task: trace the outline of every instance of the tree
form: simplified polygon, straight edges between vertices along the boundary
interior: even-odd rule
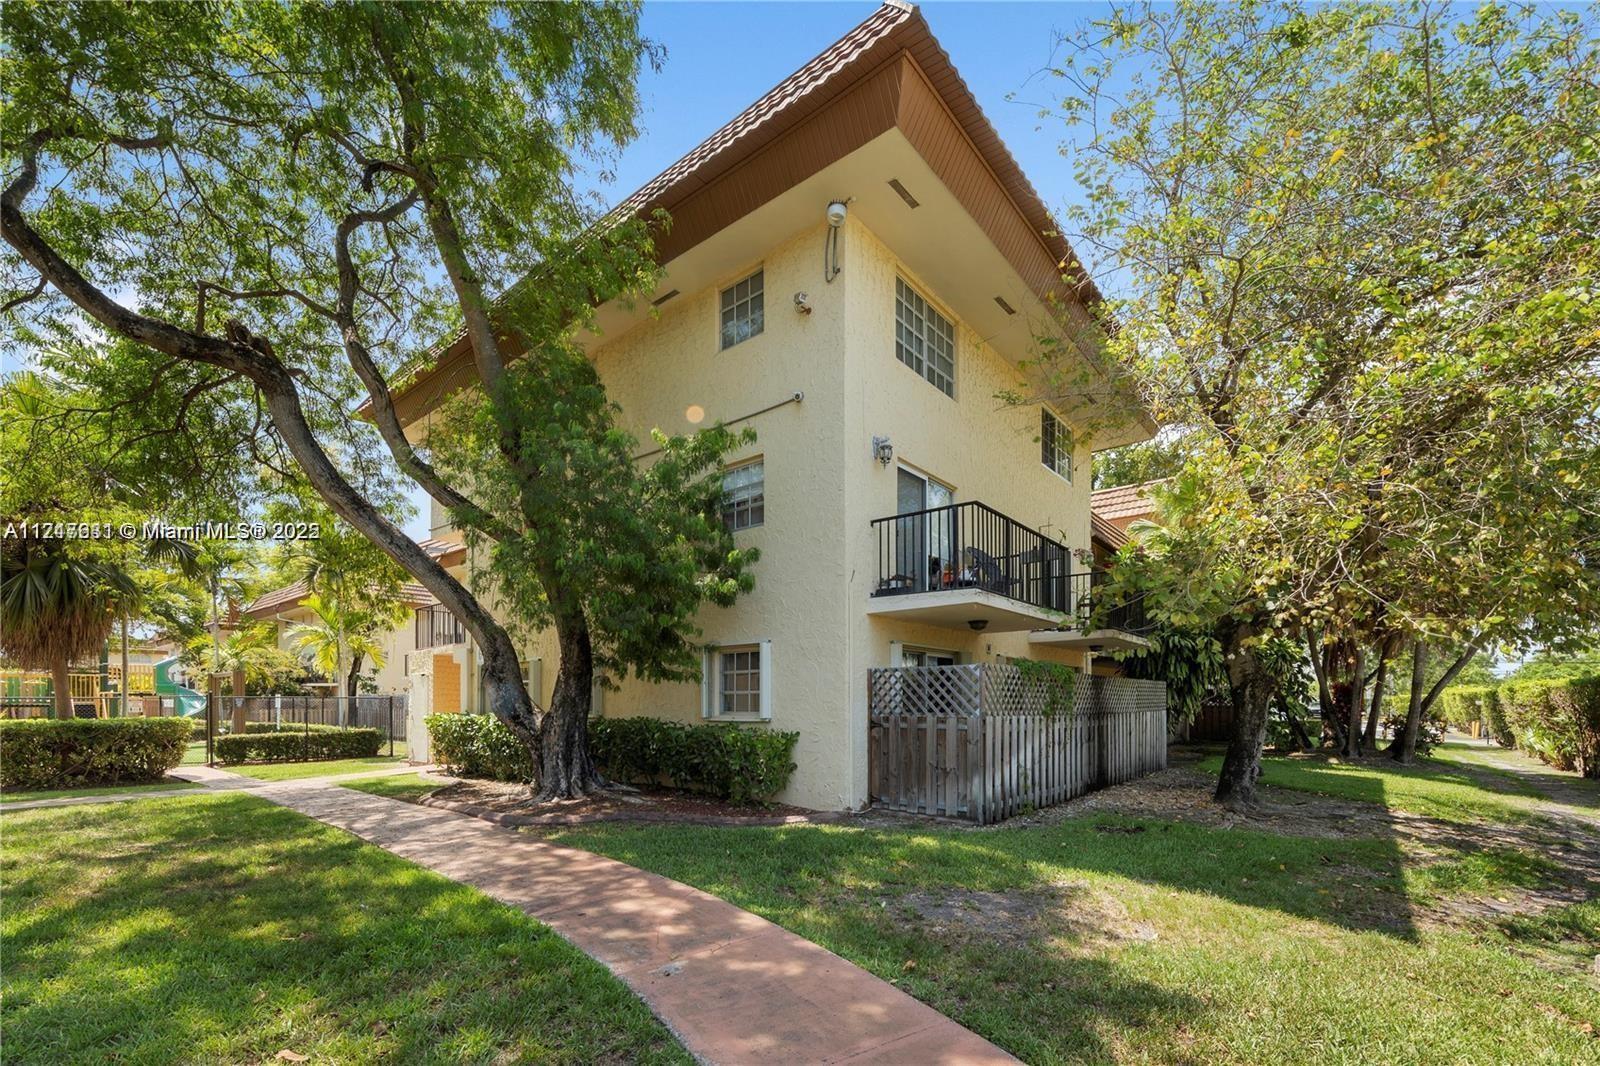
[[[390,392],[396,369],[459,325],[489,403],[505,415],[496,455],[537,495],[537,473],[506,404],[511,359],[581,325],[594,304],[648,283],[654,272],[646,222],[617,217],[596,228],[593,209],[570,187],[577,163],[634,134],[637,68],[656,54],[639,36],[635,4],[452,5],[6,5],[0,19],[7,42],[0,233],[16,256],[6,265],[19,284],[7,305],[20,336],[71,321],[73,312],[111,336],[133,341],[146,373],[139,387],[175,433],[205,399],[232,405],[238,447],[288,476],[288,456],[333,511],[407,570],[461,621],[481,650],[487,707],[530,747],[540,744],[540,721],[522,680],[514,643],[484,604],[400,530],[361,488],[374,431],[397,468],[453,513],[489,515],[406,440]],[[491,300],[488,278],[538,277]],[[371,431],[347,416],[357,400],[371,410]]]
[[[1141,484],[1167,478],[1181,470],[1185,457],[1183,442],[1180,434],[1164,434],[1152,440],[1095,453],[1092,458],[1093,489],[1099,489]]]
[[[1170,523],[1170,566],[1147,565],[1138,580],[1178,623],[1210,626],[1222,645],[1237,714],[1216,797],[1232,805],[1251,802],[1274,684],[1263,650],[1275,636],[1343,650],[1331,659],[1347,687],[1346,744],[1358,748],[1367,654],[1417,641],[1455,641],[1472,653],[1491,642],[1553,639],[1590,622],[1600,602],[1596,406],[1600,393],[1599,304],[1592,298],[1598,167],[1590,117],[1600,108],[1594,28],[1574,12],[1484,7],[1465,17],[1420,3],[1234,7],[1197,2],[1119,11],[1070,37],[1059,74],[1085,206],[1072,212],[1078,239],[1119,287],[1106,349],[1136,379],[1159,422],[1185,427],[1186,461],[1169,495],[1187,501]]]
[[[635,461],[638,443],[619,427],[594,365],[576,348],[554,343],[508,369],[503,385],[506,404],[495,404],[479,394],[462,395],[441,416],[431,444],[441,470],[470,482],[488,513],[457,512],[470,551],[479,558],[472,574],[476,591],[489,596],[528,632],[553,626],[560,646],[560,666],[544,728],[540,782],[544,796],[581,794],[603,784],[586,747],[586,722],[595,675],[610,684],[628,673],[650,681],[695,680],[701,667],[694,613],[704,603],[727,605],[753,584],[748,568],[758,553],[737,549],[721,518],[721,461],[731,448],[754,439],[752,430],[738,435],[718,425],[686,437],[655,436],[656,454],[647,467]],[[527,485],[528,470],[495,461],[501,436],[510,428],[533,459],[534,482]]]
[[[385,614],[312,594],[300,604],[313,613],[314,621],[296,624],[290,631],[297,650],[305,654],[320,671],[344,686],[346,696],[352,701],[359,693],[359,682],[364,662],[369,659],[380,670],[386,661],[380,635],[396,626],[403,615],[395,610]],[[340,724],[344,724],[349,713],[349,705],[340,704]]]

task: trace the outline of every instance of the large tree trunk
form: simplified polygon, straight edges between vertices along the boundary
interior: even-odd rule
[[[1365,705],[1365,648],[1358,639],[1353,642],[1350,683],[1346,708],[1345,735],[1342,754],[1349,758],[1357,758],[1361,753],[1361,738]]]
[[[359,678],[364,659],[363,654],[352,652],[352,661],[351,668],[346,677],[346,695],[353,715],[354,703],[359,691]]]
[[[560,664],[550,707],[544,715],[540,730],[538,800],[547,800],[580,797],[604,788],[606,784],[590,753],[587,728],[593,681],[592,647],[587,622],[579,612],[557,620],[556,626],[560,651]]]
[[[1376,753],[1379,722],[1387,683],[1388,665],[1396,650],[1394,640],[1386,638],[1379,646],[1379,661],[1374,682],[1363,740],[1364,747],[1368,751]]]
[[[1270,676],[1263,667],[1253,647],[1245,644],[1256,632],[1248,622],[1230,626],[1223,643],[1229,674],[1231,700],[1234,713],[1233,729],[1220,773],[1214,799],[1231,809],[1243,809],[1253,805],[1273,688]]]
[[[1392,758],[1401,763],[1408,764],[1414,761],[1416,746],[1424,705],[1424,692],[1427,658],[1427,642],[1420,636],[1414,641],[1413,650],[1412,677],[1407,717],[1400,736],[1396,737],[1389,750]]]
[[[74,713],[70,687],[70,664],[65,656],[52,660],[50,667],[52,681],[55,719],[68,721],[74,717]]]

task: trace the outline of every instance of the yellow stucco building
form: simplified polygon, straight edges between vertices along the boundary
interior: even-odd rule
[[[754,427],[759,439],[728,465],[729,520],[740,543],[761,549],[754,593],[698,619],[709,643],[702,685],[654,685],[629,680],[595,697],[595,714],[745,722],[799,732],[794,778],[781,800],[818,809],[858,808],[867,801],[867,671],[876,666],[1048,659],[1077,665],[1105,640],[1069,629],[1090,550],[1090,453],[1148,437],[1154,428],[1128,405],[1125,391],[1096,367],[1089,307],[1097,297],[1045,210],[914,8],[889,3],[631,198],[628,209],[669,211],[674,224],[658,246],[663,272],[658,292],[638,306],[607,305],[583,340],[628,428],[643,441],[655,427],[673,434],[718,421]],[[478,706],[476,652],[446,620],[405,659],[435,709]],[[421,438],[443,397],[472,382],[470,355],[460,337],[396,399],[409,432]],[[1049,404],[1002,403],[1002,392],[1037,393],[1024,371],[1044,332],[1070,347],[1083,384]],[[537,700],[548,703],[558,663],[553,635],[528,648],[524,667]],[[447,516],[435,510],[433,537],[451,539]]]

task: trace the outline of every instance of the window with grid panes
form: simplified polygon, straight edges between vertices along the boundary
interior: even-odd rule
[[[761,333],[764,325],[763,271],[758,271],[722,292],[720,298],[720,326],[721,346],[724,350]]]
[[[1041,462],[1068,482],[1072,482],[1072,456],[1073,444],[1070,430],[1049,410],[1041,408]]]
[[[732,532],[761,526],[764,521],[764,463],[758,460],[726,470],[723,479],[724,497],[722,515],[726,528]]]
[[[953,397],[955,348],[953,325],[902,279],[896,278],[896,357],[946,394]]]
[[[761,713],[761,655],[759,646],[724,648],[719,651],[719,684],[717,713],[727,716],[755,716]]]

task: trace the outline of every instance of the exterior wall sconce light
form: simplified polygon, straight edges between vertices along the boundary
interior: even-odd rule
[[[872,440],[873,457],[887,468],[893,461],[894,455],[893,445],[888,437],[874,436]]]

